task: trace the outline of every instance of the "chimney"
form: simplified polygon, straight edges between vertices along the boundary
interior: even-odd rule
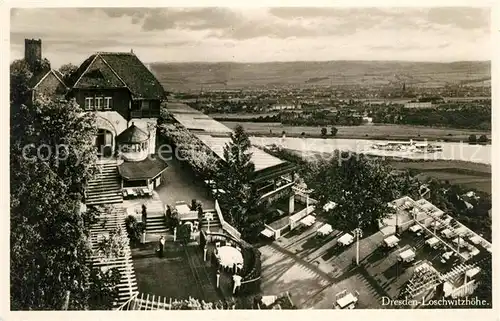
[[[130,52],[131,53],[133,54],[133,52],[134,54],[133,49],[131,49]]]
[[[26,63],[31,67],[29,68],[33,71],[34,67],[36,63],[41,61],[42,59],[42,44],[41,39],[35,40],[37,39],[25,39],[25,58],[24,56]]]

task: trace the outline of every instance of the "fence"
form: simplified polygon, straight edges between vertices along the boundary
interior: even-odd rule
[[[152,295],[141,293],[136,293],[131,297],[117,309],[122,311],[131,310],[145,310],[149,311],[156,310],[226,310],[235,308],[234,302],[225,302],[221,301],[215,302],[207,302],[190,297],[186,300],[175,299]]]

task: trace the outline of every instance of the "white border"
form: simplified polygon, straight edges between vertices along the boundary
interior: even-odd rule
[[[492,42],[494,49],[492,56],[492,67],[493,151],[497,150],[497,143],[500,138],[498,127],[495,122],[499,112],[500,64],[500,11],[497,1],[469,0],[441,0],[399,1],[395,0],[363,1],[342,0],[338,1],[316,0],[303,1],[293,0],[286,1],[272,0],[268,1],[256,0],[250,1],[206,0],[145,1],[123,0],[119,2],[107,0],[67,1],[45,0],[47,1],[5,1],[0,4],[0,30],[2,45],[0,83],[1,110],[3,114],[1,118],[2,124],[1,147],[3,152],[0,166],[2,186],[1,201],[0,227],[3,231],[0,235],[0,253],[4,254],[0,267],[0,320],[51,320],[72,318],[72,320],[98,320],[110,318],[135,321],[146,317],[151,320],[190,320],[200,318],[207,320],[219,320],[227,318],[233,320],[241,320],[269,318],[276,321],[296,319],[321,320],[357,320],[365,318],[372,320],[432,320],[436,319],[463,320],[499,320],[498,269],[498,227],[499,220],[495,216],[500,209],[498,202],[493,197],[493,228],[494,270],[493,279],[495,284],[493,302],[497,303],[493,310],[352,310],[348,311],[334,310],[255,311],[227,311],[217,312],[203,311],[99,312],[9,312],[9,218],[8,214],[9,200],[8,138],[10,134],[9,130],[8,99],[8,84],[10,45],[10,7],[114,7],[207,6],[241,6],[246,7],[269,6],[325,6],[358,7],[362,6],[379,7],[416,7],[439,6],[494,7],[492,14]],[[493,165],[493,196],[499,192],[496,176],[497,166]],[[498,164],[498,154],[494,152],[492,164]]]

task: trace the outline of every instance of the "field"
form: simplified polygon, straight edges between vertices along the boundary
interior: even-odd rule
[[[491,194],[492,186],[492,177],[491,166],[484,164],[456,161],[436,161],[404,162],[396,161],[390,162],[394,167],[400,169],[413,169],[419,172],[419,177],[432,177],[443,181],[447,180],[452,184],[463,185],[461,186],[477,189]]]
[[[442,63],[383,61],[322,61],[318,62],[280,62],[258,63],[152,63],[150,67],[164,87],[169,91],[199,91],[202,86],[204,90],[223,90],[249,88],[265,88],[295,86],[306,87],[317,86],[358,85],[362,86],[393,85],[399,86],[402,82],[415,87],[439,87],[449,84],[466,83],[470,85],[481,84],[490,77],[490,62],[464,62]]]
[[[335,126],[338,130],[336,137],[341,138],[376,139],[400,139],[404,140],[411,139],[427,139],[431,140],[464,141],[468,140],[470,134],[491,136],[491,132],[465,129],[434,128],[418,126],[396,125],[364,125],[360,126]],[[283,125],[279,123],[274,123],[232,122],[228,121],[222,123],[230,128],[234,128],[237,124],[241,124],[246,131],[253,135],[272,135],[281,136],[282,131],[285,131],[286,135],[290,137],[295,136],[300,136],[303,131],[307,137],[319,137],[321,134],[321,127],[307,126],[293,126]]]

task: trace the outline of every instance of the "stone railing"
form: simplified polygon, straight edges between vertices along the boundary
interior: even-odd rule
[[[241,233],[235,228],[224,220],[218,201],[216,199],[215,204],[215,209],[218,217],[221,223],[222,227],[223,230],[234,238],[239,240],[240,238],[241,240]]]

